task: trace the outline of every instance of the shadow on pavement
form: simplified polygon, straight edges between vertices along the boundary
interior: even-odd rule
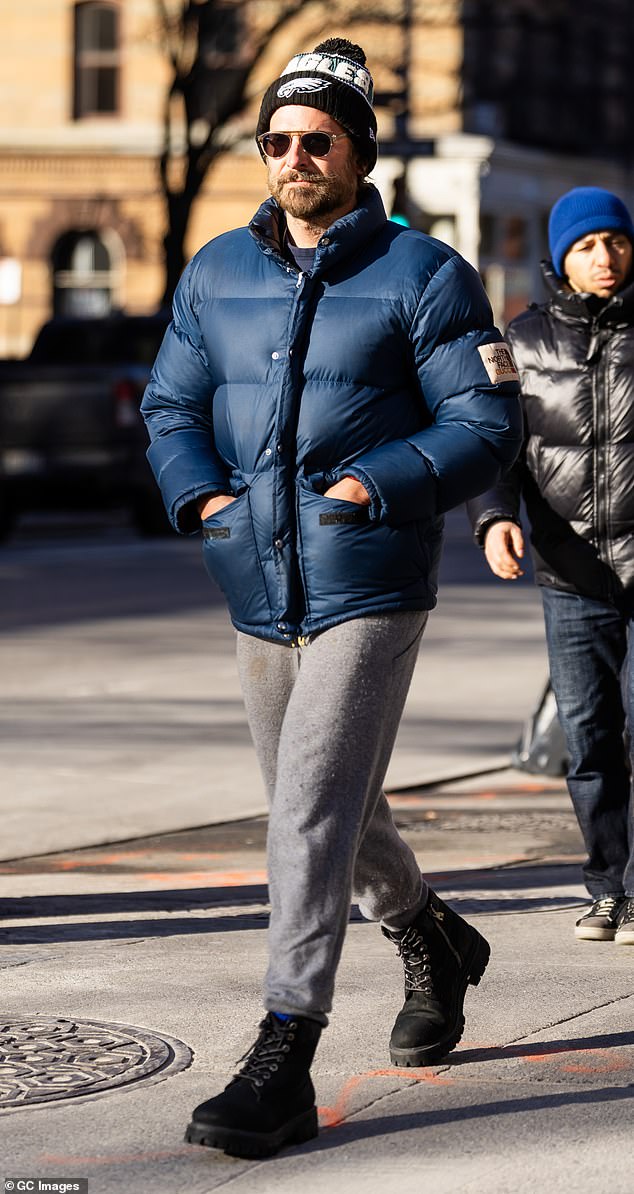
[[[51,895],[31,897],[4,898],[0,900],[0,915],[3,919],[60,917],[114,913],[154,911],[190,910],[228,905],[234,907],[243,904],[268,904],[268,887],[264,884],[253,885],[162,890],[109,893],[94,893],[78,895]]]
[[[557,862],[544,862],[512,863],[489,868],[448,871],[426,872],[425,876],[431,886],[456,892],[491,891],[489,892],[556,887],[578,887],[581,881],[580,867],[578,862]]]
[[[634,1099],[634,1086],[614,1086],[595,1089],[574,1090],[505,1100],[502,1095],[490,1102],[433,1110],[382,1116],[370,1119],[347,1121],[323,1129],[316,1141],[302,1148],[303,1154],[344,1147],[358,1141],[392,1136],[397,1132],[425,1131],[447,1124],[459,1124],[474,1120],[539,1111],[549,1112],[570,1107],[583,1107]]]
[[[9,926],[0,931],[0,944],[48,944],[60,942],[184,935],[238,931],[263,928],[268,924],[268,890],[265,884],[110,893],[3,898],[0,902],[0,917],[4,920],[58,918],[101,915],[105,917],[129,913],[184,911],[261,904],[262,911],[247,911],[228,916],[223,915],[121,921],[104,919],[85,923]],[[489,871],[457,871],[427,876],[436,890],[452,892],[450,902],[456,910],[473,914],[525,913],[564,909],[576,906],[580,899],[573,894],[541,895],[536,889],[580,884],[578,864],[556,864],[552,866],[520,866]],[[351,910],[351,921],[368,924],[354,905]],[[498,896],[494,893],[518,891],[517,897]],[[531,890],[529,895],[520,895],[522,888]],[[452,894],[458,890],[466,893],[456,898]],[[491,892],[490,896],[482,895],[482,890]]]
[[[147,939],[261,929],[268,927],[268,913],[262,912],[226,917],[194,917],[164,920],[159,919],[99,922],[29,926],[9,928],[0,931],[0,945],[36,944],[40,945],[98,940]]]
[[[460,1050],[451,1054],[446,1063],[452,1067],[476,1063],[550,1055],[615,1048],[634,1045],[634,1031],[629,1032],[613,1033],[578,1038],[543,1042],[520,1043],[490,1048],[486,1047]]]

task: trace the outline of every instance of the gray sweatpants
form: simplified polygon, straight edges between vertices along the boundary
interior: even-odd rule
[[[428,614],[420,610],[353,619],[319,634],[305,647],[291,648],[238,633],[238,666],[250,728],[269,797],[268,863],[270,899],[269,964],[265,982],[264,1006],[269,1010],[308,1016],[325,1024],[331,1007],[335,978],[353,897],[366,917],[397,928],[411,922],[428,895],[413,853],[397,833],[382,787]]]

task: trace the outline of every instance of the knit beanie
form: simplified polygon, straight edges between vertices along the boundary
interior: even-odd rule
[[[257,125],[256,136],[269,131],[271,115],[279,108],[288,105],[301,105],[317,109],[327,114],[352,136],[368,173],[374,166],[377,158],[376,119],[372,106],[374,90],[372,77],[366,66],[366,56],[361,47],[342,38],[331,38],[317,45],[312,52],[295,54],[279,77],[268,88],[263,98]]]
[[[576,241],[592,232],[615,230],[622,231],[634,244],[634,226],[626,206],[615,194],[598,187],[579,187],[571,190],[562,196],[552,208],[549,219],[549,245],[554,269],[559,276],[563,276],[563,262],[567,252]]]

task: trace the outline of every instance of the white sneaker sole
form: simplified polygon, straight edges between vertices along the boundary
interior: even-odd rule
[[[611,929],[586,926],[575,926],[575,937],[579,940],[593,940],[610,941],[615,940],[616,934],[616,928]],[[634,944],[634,934],[632,934],[632,939]]]
[[[634,945],[634,929],[629,929],[617,930],[614,940],[615,940],[615,944],[624,945]]]

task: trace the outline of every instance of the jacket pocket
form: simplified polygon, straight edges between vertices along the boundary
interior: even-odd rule
[[[344,609],[365,609],[383,602],[396,603],[426,597],[428,593],[429,551],[418,524],[412,521],[396,527],[370,520],[367,508],[350,502],[322,497],[301,480],[298,486],[298,520],[301,570],[309,613],[313,618],[331,615]]]
[[[271,616],[262,569],[253,530],[249,492],[245,491],[231,503],[212,516],[204,520],[202,525],[203,547],[203,560],[208,573],[225,595],[233,621],[245,624],[259,625],[269,622]]]

